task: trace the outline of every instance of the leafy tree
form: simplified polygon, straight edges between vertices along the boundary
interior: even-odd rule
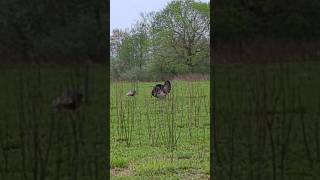
[[[198,59],[201,54],[209,51],[209,29],[210,31],[209,22],[209,5],[205,3],[197,2],[189,0],[184,1],[173,1],[163,10],[155,14],[153,25],[152,26],[154,54],[156,60],[166,61],[165,64],[175,63],[187,65],[190,72],[191,71],[198,66],[201,61],[205,61],[209,59]]]
[[[132,29],[132,37],[134,45],[133,46],[134,56],[134,60],[137,66],[138,66],[141,71],[142,67],[148,59],[149,57],[149,41],[148,32],[149,30],[148,25],[146,21],[146,19],[141,19],[143,20],[137,22]]]
[[[0,2],[0,23],[1,27],[0,34],[0,54],[2,61],[25,63],[35,63],[48,62],[55,63],[59,62],[63,63],[76,62],[87,62],[88,60],[101,63],[106,62],[106,50],[105,33],[107,29],[105,19],[107,19],[106,2],[96,0],[92,1],[76,0],[66,1],[58,0],[54,1],[48,0],[32,0],[26,1],[14,0],[10,1],[4,0]]]
[[[198,2],[192,0],[182,1],[171,1],[164,9],[158,12],[152,12],[148,14],[141,14],[141,18],[131,27],[130,31],[125,32],[120,30],[114,30],[111,36],[111,51],[112,65],[111,69],[113,74],[116,78],[135,79],[165,78],[164,75],[169,76],[191,72],[209,73],[209,19],[209,4]]]
[[[110,56],[114,58],[117,58],[115,57],[119,56],[119,50],[122,43],[125,38],[129,36],[128,32],[124,31],[120,29],[114,29],[112,32],[112,34],[110,38]]]

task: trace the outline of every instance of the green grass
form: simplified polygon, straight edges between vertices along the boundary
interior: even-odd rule
[[[105,67],[96,66],[92,66],[89,73],[90,95],[89,104],[83,104],[77,112],[60,112],[54,113],[51,104],[53,99],[64,91],[73,84],[81,86],[84,82],[85,69],[77,66],[69,67],[65,66],[49,67],[40,67],[40,68],[28,66],[29,67],[14,67],[0,70],[0,83],[6,86],[1,88],[0,97],[0,101],[5,103],[0,103],[0,163],[0,179],[7,180],[21,179],[23,177],[31,180],[36,174],[39,179],[44,179],[44,175],[48,179],[72,179],[77,176],[80,179],[103,179],[105,176],[105,160],[106,160],[104,148],[107,142],[105,139],[106,125],[105,118],[106,114],[105,109],[106,86],[102,85],[106,83],[105,76]]]
[[[156,82],[150,83],[138,83],[116,82],[111,83],[111,158],[116,158],[126,159],[128,166],[123,168],[111,168],[112,179],[184,179],[188,178],[205,179],[209,178],[209,154],[210,150],[209,145],[210,138],[209,133],[210,126],[209,111],[209,81],[192,82],[182,81],[173,81],[171,94],[164,100],[159,100],[151,96],[151,91]],[[126,97],[125,93],[132,89],[136,89],[138,94],[134,97]]]
[[[216,172],[215,177],[221,180],[230,179],[319,179],[319,165],[320,159],[319,142],[319,126],[320,98],[319,94],[320,90],[319,80],[320,72],[320,64],[317,62],[302,62],[304,63],[262,64],[250,64],[220,65],[216,65],[216,117],[218,142],[219,162],[215,164]]]
[[[128,162],[125,158],[119,157],[113,157],[111,160],[111,167],[114,168],[124,168],[128,166]]]

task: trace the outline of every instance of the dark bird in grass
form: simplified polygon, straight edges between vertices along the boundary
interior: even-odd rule
[[[136,91],[135,90],[131,90],[125,95],[130,96],[135,96],[136,95]]]
[[[171,88],[171,84],[170,81],[167,80],[163,85],[161,84],[156,84],[153,88],[152,92],[152,96],[156,97],[157,98],[165,98],[168,93],[170,93]]]
[[[71,110],[73,111],[78,109],[82,103],[83,99],[83,94],[78,91],[66,91],[66,92],[61,95],[62,96],[57,97],[53,100],[52,105],[56,111],[59,110],[63,110],[61,109],[67,110]]]

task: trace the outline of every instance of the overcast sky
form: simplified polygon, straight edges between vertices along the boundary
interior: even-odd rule
[[[122,29],[129,28],[135,23],[135,21],[139,19],[140,15],[140,13],[148,13],[153,11],[157,11],[162,9],[172,0],[111,0],[110,5],[110,31],[111,33],[113,29],[118,28]],[[202,2],[209,2],[209,0],[199,0]]]

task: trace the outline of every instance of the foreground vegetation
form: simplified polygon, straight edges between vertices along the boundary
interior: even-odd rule
[[[283,180],[288,179],[319,179],[320,146],[319,127],[320,98],[319,93],[320,87],[318,82],[320,62],[304,62],[302,63],[245,64],[221,65],[214,66],[216,75],[215,81],[216,111],[214,133],[217,137],[214,143],[214,161],[215,177],[220,180],[227,179],[251,180],[258,179],[279,179]]]
[[[208,179],[209,175],[210,163],[209,159],[210,149],[209,144],[210,140],[209,101],[209,81],[203,81],[195,82],[187,81],[172,81],[172,91],[166,99],[162,100],[151,97],[151,91],[155,83],[143,83],[111,82],[111,149],[111,174],[113,179],[148,179],[152,178],[165,179],[189,179],[193,178],[200,179]],[[126,92],[132,89],[138,90],[136,97],[127,97]]]
[[[0,96],[0,168],[0,179],[4,180],[25,179],[39,179],[43,180],[48,179],[104,179],[106,176],[106,153],[105,149],[107,141],[106,138],[106,121],[105,100],[106,96],[104,84],[105,84],[105,68],[95,66],[87,69],[81,66],[35,67],[20,67],[1,69],[0,74],[0,84],[2,84]],[[88,92],[86,98],[87,102],[82,105],[79,110],[74,112],[68,111],[62,111],[54,112],[51,105],[54,98],[59,95],[68,88],[73,88],[77,89],[86,84],[88,85]]]

